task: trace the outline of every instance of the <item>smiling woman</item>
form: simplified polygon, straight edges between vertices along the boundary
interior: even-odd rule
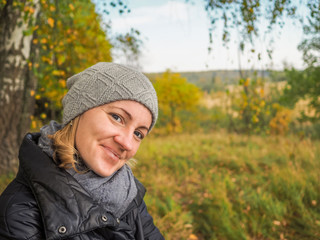
[[[91,109],[84,113],[79,119],[78,128],[76,135],[76,147],[79,152],[79,154],[88,167],[94,171],[97,174],[103,177],[108,177],[118,170],[130,159],[136,154],[142,140],[147,134],[152,121],[152,116],[149,110],[141,104],[137,102],[124,100],[125,101],[118,101],[103,105],[103,106]]]
[[[156,93],[150,81],[141,73],[133,69],[115,63],[99,63],[68,79],[67,84],[69,90],[63,100],[64,111],[62,124],[52,121],[41,129],[39,133],[27,134],[21,146],[19,155],[20,167],[17,176],[0,197],[0,239],[113,239],[117,240],[136,239],[160,240],[164,238],[154,224],[152,218],[149,214],[143,199],[145,192],[143,185],[134,177],[130,167],[126,164],[137,152],[141,142],[154,126],[158,115],[158,103]]]

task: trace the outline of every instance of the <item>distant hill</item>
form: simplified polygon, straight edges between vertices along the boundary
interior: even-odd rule
[[[188,81],[196,85],[203,90],[209,92],[212,90],[223,90],[226,85],[233,84],[238,84],[240,78],[240,74],[238,70],[217,70],[213,71],[209,71],[189,72],[180,72],[181,76],[187,78]],[[256,76],[265,78],[267,82],[270,81],[270,71],[258,71],[248,70],[242,72],[245,78],[249,77],[252,78]],[[160,77],[162,73],[150,73],[146,74],[151,80],[155,80],[157,76]]]

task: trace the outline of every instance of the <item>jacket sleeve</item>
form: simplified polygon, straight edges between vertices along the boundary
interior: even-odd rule
[[[146,205],[144,201],[143,200],[139,208],[142,231],[144,235],[144,239],[147,240],[164,240],[164,238],[157,227],[154,225],[153,220],[153,219],[149,213],[148,213]]]
[[[0,196],[0,240],[9,239],[26,239],[30,240],[35,239],[44,239],[43,233],[40,213],[35,200],[32,194],[29,189],[22,184],[17,182],[16,178],[6,189]]]

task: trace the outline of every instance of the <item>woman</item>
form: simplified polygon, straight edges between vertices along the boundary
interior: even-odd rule
[[[141,73],[121,65],[112,63],[99,63],[68,79],[67,86],[69,90],[63,100],[63,121],[61,125],[54,121],[40,129],[40,133],[27,134],[20,148],[19,155],[20,166],[17,176],[0,197],[0,239],[126,239],[164,239],[158,229],[154,226],[152,218],[148,213],[143,199],[145,190],[141,183],[136,179],[127,163],[136,153],[142,140],[150,131],[156,122],[158,113],[158,106],[156,93],[150,81]]]

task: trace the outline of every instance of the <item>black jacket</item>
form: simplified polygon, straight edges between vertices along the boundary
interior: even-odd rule
[[[19,153],[20,164],[18,173],[16,177],[8,186],[0,197],[0,239],[61,239],[84,240],[107,239],[124,240],[128,239],[149,240],[162,240],[164,239],[158,229],[154,226],[152,218],[148,213],[143,199],[145,192],[143,185],[136,179],[138,193],[136,197],[126,210],[120,219],[116,219],[112,214],[103,209],[100,205],[93,201],[89,195],[70,174],[55,165],[51,158],[46,155],[36,144],[40,134],[27,134],[23,141]]]

